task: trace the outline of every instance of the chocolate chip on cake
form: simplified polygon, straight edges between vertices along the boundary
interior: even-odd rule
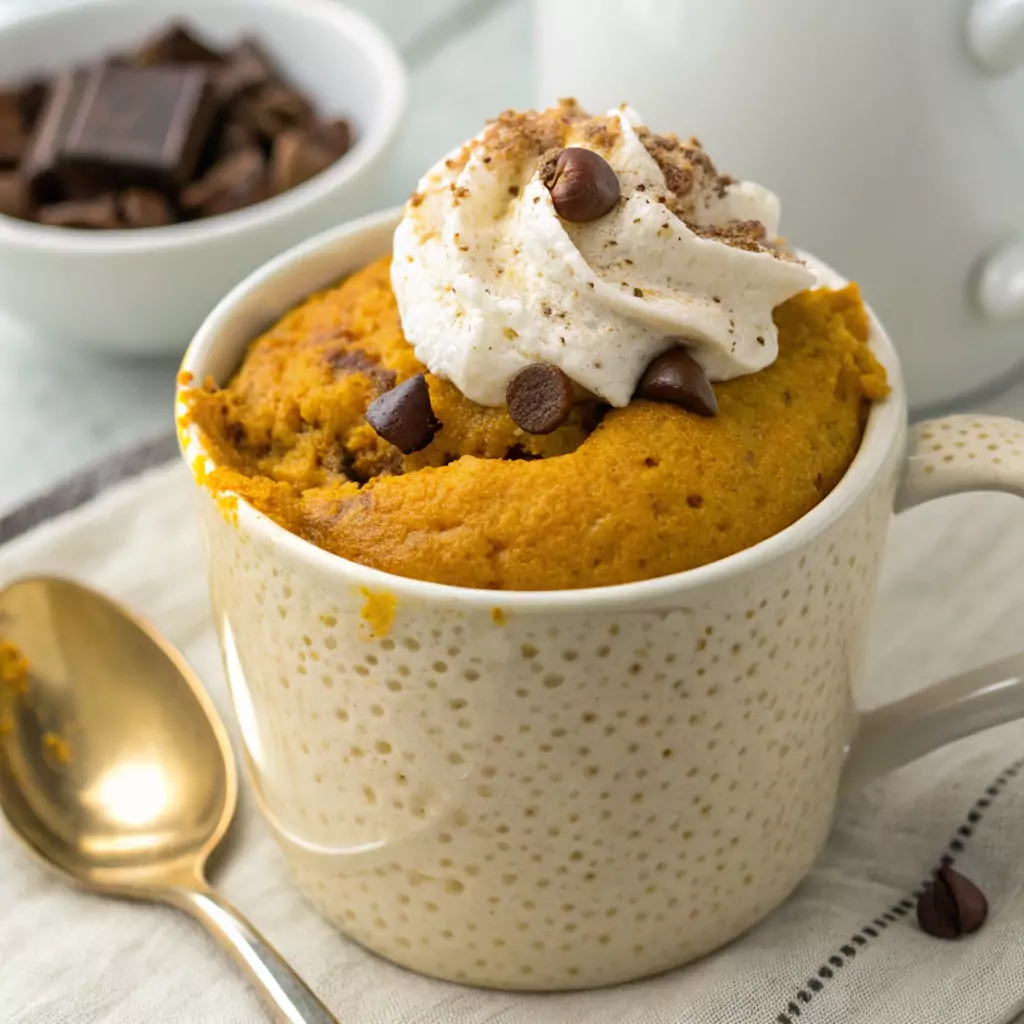
[[[636,397],[674,404],[699,415],[707,417],[715,416],[718,411],[717,399],[711,385],[699,364],[682,347],[674,347],[653,360],[642,376],[636,392]]]
[[[407,455],[425,448],[443,426],[434,416],[427,384],[423,374],[419,374],[386,392],[372,402],[367,409],[366,420],[378,435]]]
[[[621,194],[620,183],[614,170],[606,160],[594,151],[576,147],[563,149],[556,160],[553,177],[548,185],[556,213],[565,220],[576,222],[592,221],[606,214],[616,206]]]
[[[543,363],[535,363],[525,367],[514,376],[507,387],[506,400],[510,418],[522,429],[531,434],[541,435],[551,433],[565,421],[571,411],[573,403],[573,388],[571,379],[556,366]]]
[[[917,908],[918,921],[923,931],[937,938],[954,939],[977,931],[982,927],[988,915],[988,902],[983,892],[969,879],[947,865],[943,865],[918,899]]]

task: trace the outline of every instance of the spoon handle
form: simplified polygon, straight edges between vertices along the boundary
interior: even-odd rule
[[[283,1024],[338,1024],[337,1019],[258,931],[229,903],[211,890],[176,889],[169,895],[169,901],[201,922],[229,953],[249,978],[269,1007]]]

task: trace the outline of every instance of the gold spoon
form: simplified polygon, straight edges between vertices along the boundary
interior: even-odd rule
[[[105,597],[73,582],[33,577],[0,589],[0,805],[14,832],[32,854],[70,880],[97,893],[165,903],[186,911],[203,924],[234,958],[280,1020],[293,1024],[338,1024],[335,1018],[262,936],[206,884],[206,860],[227,831],[236,806],[237,778],[228,736],[208,696],[179,653],[149,625]]]

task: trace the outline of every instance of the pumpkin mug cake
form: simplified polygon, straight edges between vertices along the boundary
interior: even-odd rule
[[[779,203],[766,189],[719,174],[700,144],[650,132],[628,106],[595,118],[568,100],[545,112],[505,113],[428,173],[406,205],[391,254],[305,300],[254,341],[231,380],[188,390],[189,413],[216,465],[204,479],[215,492],[240,496],[288,530],[337,555],[401,576],[464,587],[522,591],[600,587],[681,572],[731,555],[786,528],[818,504],[842,478],[858,450],[870,402],[886,394],[885,373],[868,348],[868,317],[856,287],[818,288],[815,275],[778,239]]]
[[[546,112],[506,113],[429,172],[403,210],[342,226],[286,254],[247,280],[214,311],[186,354],[177,398],[183,450],[200,491],[212,602],[254,792],[295,880],[311,903],[350,937],[399,964],[440,978],[486,986],[544,990],[614,984],[681,965],[737,937],[779,905],[806,874],[825,841],[855,720],[852,695],[906,434],[904,397],[890,344],[853,287],[817,288],[827,268],[789,252],[778,238],[778,202],[762,187],[721,176],[698,144],[651,133],[628,107],[594,118],[568,102]]]

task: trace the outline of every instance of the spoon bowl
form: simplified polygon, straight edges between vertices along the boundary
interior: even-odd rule
[[[114,602],[67,580],[27,579],[0,592],[0,631],[28,662],[24,700],[9,691],[4,701],[8,726],[0,735],[0,807],[32,852],[82,885],[141,895],[171,874],[201,872],[208,855],[227,831],[236,803],[237,777],[227,734],[211,701],[179,654],[143,621],[125,615]]]
[[[336,1024],[334,1017],[256,930],[206,884],[205,863],[230,826],[237,799],[237,774],[227,733],[210,698],[183,658],[152,626],[104,596],[69,580],[40,577],[17,581],[0,590],[0,808],[18,839],[46,866],[94,892],[166,903],[188,912],[208,928],[246,972],[278,1019],[293,1024]]]

